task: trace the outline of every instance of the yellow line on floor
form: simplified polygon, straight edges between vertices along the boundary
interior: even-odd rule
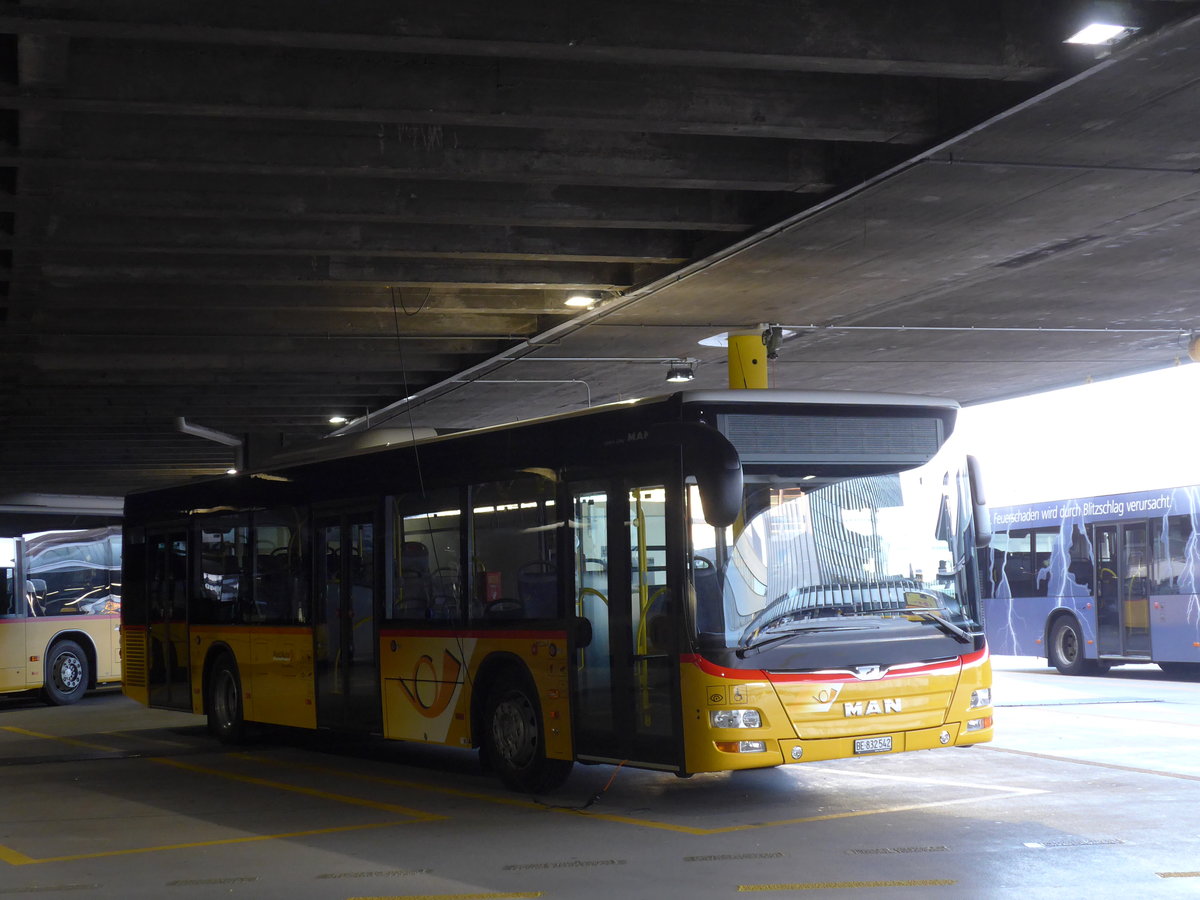
[[[350,778],[397,787],[447,795],[534,810],[570,814],[591,819],[697,836],[705,836],[839,819],[892,813],[995,800],[1046,792],[1040,789],[1009,787],[983,788],[989,792],[969,797],[827,814],[768,822],[718,827],[696,827],[587,810],[563,809],[524,799],[436,786],[418,782],[359,773],[353,771],[276,759],[267,760],[246,754],[240,758],[278,768],[293,768],[343,778]],[[937,784],[981,790],[978,785],[907,776],[867,775],[841,770],[825,770],[830,774],[898,781]]]
[[[133,855],[145,853],[190,849],[273,840],[295,838],[389,827],[406,824],[404,821],[396,821],[334,827],[265,835],[258,835],[173,844],[42,858],[27,858],[26,864],[54,863]]]
[[[157,758],[149,761],[183,770],[211,775],[230,780],[330,800],[334,802],[363,807],[409,816],[416,820],[427,821],[444,819],[449,817],[439,814],[429,813],[411,808],[348,795],[334,793],[312,788],[301,787],[283,782],[230,772],[225,770],[193,764],[170,758]]]
[[[360,806],[406,816],[408,820],[335,827],[266,835],[258,835],[198,842],[152,846],[46,858],[33,858],[0,844],[0,861],[13,865],[23,865],[97,858],[290,838],[395,826],[413,822],[442,820],[449,817],[407,807],[313,789],[197,765],[170,758],[144,757],[143,761],[279,790],[288,791],[350,805]],[[31,737],[107,752],[121,752],[116,748],[79,740],[36,732],[13,726],[3,726],[3,730]]]
[[[950,886],[956,885],[958,881],[947,879],[927,879],[923,880],[852,881],[835,882],[793,883],[750,885],[740,885],[737,892],[799,891],[812,890],[859,890],[876,888]]]
[[[77,739],[40,733],[14,726],[3,726],[3,730],[29,737],[50,740],[68,745],[106,752],[123,752],[116,748],[97,744]]]

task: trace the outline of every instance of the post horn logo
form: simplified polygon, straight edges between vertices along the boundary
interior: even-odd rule
[[[398,680],[413,706],[420,715],[432,719],[437,718],[448,708],[458,685],[458,679],[462,669],[462,663],[447,650],[443,650],[441,674],[437,673],[432,657],[428,654],[422,656],[416,661],[411,679],[402,678]]]

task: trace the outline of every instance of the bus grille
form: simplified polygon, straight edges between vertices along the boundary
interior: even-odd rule
[[[135,687],[147,687],[147,654],[146,649],[147,637],[144,632],[124,631],[122,645],[122,678],[127,685]]]
[[[803,683],[776,683],[775,688],[799,737],[806,739],[821,739],[864,735],[888,731],[896,732],[934,727],[944,724],[957,678],[957,669],[953,676],[936,678],[890,679],[871,682],[857,682],[851,677],[839,685]]]

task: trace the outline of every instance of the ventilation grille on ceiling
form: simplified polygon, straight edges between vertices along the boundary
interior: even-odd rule
[[[795,463],[921,463],[934,456],[942,442],[942,421],[933,417],[900,418],[821,416],[744,415],[719,416],[719,427],[735,446],[744,464],[760,462]]]

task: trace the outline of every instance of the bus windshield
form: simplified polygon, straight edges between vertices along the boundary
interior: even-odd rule
[[[972,508],[968,476],[962,458],[944,449],[927,465],[898,473],[834,480],[818,474],[792,481],[746,479],[742,516],[735,525],[720,530],[704,523],[698,490],[691,488],[692,573],[696,600],[695,620],[705,647],[749,648],[787,634],[802,641],[805,635],[863,627],[885,627],[887,621],[925,621],[965,644],[978,630],[979,614],[971,587],[974,579]]]

